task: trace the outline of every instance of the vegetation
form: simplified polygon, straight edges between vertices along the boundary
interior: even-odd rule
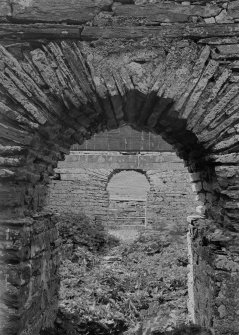
[[[158,232],[142,232],[137,240],[133,243],[121,243],[113,237],[108,234],[99,222],[90,222],[86,217],[61,218],[59,225],[59,230],[63,240],[63,260],[60,272],[61,279],[60,302],[58,317],[55,324],[55,329],[52,334],[76,335],[80,334],[95,335],[141,334],[143,330],[152,321],[154,325],[150,327],[151,331],[158,332],[169,330],[176,326],[185,322],[187,311],[186,305],[187,287],[187,254],[185,245],[177,245],[163,241]]]
[[[75,252],[78,247],[85,248],[91,252],[95,254],[101,253],[107,249],[119,244],[119,241],[115,238],[107,233],[100,220],[95,219],[93,222],[89,218],[82,214],[77,214],[69,213],[59,215],[58,222],[58,227],[59,233],[62,239],[62,243],[63,249],[62,251],[63,255],[68,255],[68,257],[74,256]]]

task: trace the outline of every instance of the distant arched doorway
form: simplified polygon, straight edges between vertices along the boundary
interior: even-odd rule
[[[130,227],[135,228],[144,226],[145,228],[147,225],[147,197],[150,185],[143,171],[131,170],[123,170],[121,171],[116,171],[110,179],[108,184],[107,189],[109,193],[109,197],[108,218],[109,227],[117,228]]]

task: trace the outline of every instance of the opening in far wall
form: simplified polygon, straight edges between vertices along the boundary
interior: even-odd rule
[[[118,227],[123,227],[127,226],[132,227],[143,226],[147,227],[147,194],[150,188],[150,185],[145,175],[142,172],[126,170],[115,173],[107,185],[107,189],[109,193],[108,222],[109,226]]]

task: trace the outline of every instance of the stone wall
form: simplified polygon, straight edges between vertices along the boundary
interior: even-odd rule
[[[146,170],[146,175],[150,183],[150,189],[147,200],[147,216],[148,224],[152,226],[155,229],[176,234],[186,235],[187,226],[186,221],[187,216],[196,212],[196,207],[201,203],[196,200],[196,195],[192,190],[192,185],[190,181],[190,176],[182,161],[181,161],[176,157],[171,154],[167,157],[175,157],[175,161],[165,162],[158,164],[158,170]]]
[[[11,318],[19,321],[17,328],[9,327],[5,323],[6,319],[1,320],[1,327],[5,326],[3,335],[8,334],[15,334],[22,331],[22,334],[27,335],[38,334],[43,325],[47,327],[54,319],[57,308],[58,300],[58,293],[60,281],[58,270],[60,259],[59,251],[60,241],[56,224],[57,221],[55,216],[47,212],[43,212],[33,215],[30,218],[1,221],[1,235],[6,226],[10,227],[7,232],[4,259],[9,264],[13,264],[12,268],[7,267],[4,269],[1,267],[8,279],[7,291],[1,299],[5,299],[7,292],[8,298],[6,301],[8,307],[17,307],[19,303],[21,307],[17,313],[11,314]]]
[[[237,280],[239,272],[239,267],[237,261],[239,256],[235,256],[234,251],[238,244],[235,238],[237,233],[233,232],[230,233],[218,227],[210,221],[201,216],[195,217],[189,217],[189,253],[192,257],[189,257],[191,265],[189,276],[189,296],[190,294],[189,308],[193,321],[209,328],[213,328],[215,334],[234,335],[238,335],[239,324],[239,320],[238,316],[239,312],[239,285]],[[228,287],[228,282],[233,283]]]
[[[2,239],[0,246],[1,263],[0,272],[0,304],[1,308],[0,317],[0,334],[3,335],[21,334],[26,335],[38,334],[43,325],[49,326],[54,320],[57,309],[60,280],[58,273],[60,258],[59,254],[60,242],[58,235],[57,224],[57,219],[53,213],[45,209],[47,190],[46,185],[48,181],[47,174],[40,184],[36,174],[28,174],[23,167],[18,176],[19,179],[24,178],[24,183],[16,183],[15,185],[7,178],[1,187],[0,216],[0,235]],[[44,166],[38,165],[39,171],[44,170]],[[10,324],[7,320],[11,320]],[[5,186],[10,186],[10,189]]]
[[[163,140],[161,136],[143,131],[138,131],[133,129],[129,126],[123,126],[121,127],[110,131],[106,131],[102,133],[96,134],[90,139],[86,141],[81,145],[75,143],[71,148],[71,150],[76,151],[105,151],[106,149],[110,151],[116,151],[123,152],[132,151],[137,152],[141,151],[166,152],[173,152],[173,147]]]
[[[52,180],[49,186],[49,193],[48,208],[57,212],[64,212],[66,213],[70,211],[74,213],[83,213],[89,217],[93,218],[96,216],[106,217],[109,201],[109,197],[106,188],[108,181],[108,177],[111,172],[111,169],[99,169],[101,170],[93,169],[80,168],[75,170],[72,174],[68,168],[69,174],[64,173],[60,175],[61,180]]]
[[[201,216],[192,216],[188,217],[189,227],[188,236],[189,258],[189,268],[190,270],[188,275],[189,299],[188,307],[190,315],[192,321],[202,325],[207,328],[211,328],[213,321],[213,305],[215,288],[215,284],[213,278],[213,259],[209,245],[206,241],[206,238],[208,231],[207,221]]]
[[[182,161],[173,153],[142,153],[134,155],[130,154],[125,155],[113,152],[104,153],[74,152],[67,156],[65,161],[58,164],[56,171],[58,180],[53,180],[49,189],[49,208],[57,212],[66,212],[83,213],[92,218],[101,217],[102,222],[107,226],[112,223],[113,214],[109,210],[112,206],[107,189],[108,182],[112,176],[122,170],[135,170],[145,174],[150,184],[150,190],[147,195],[147,225],[148,227],[170,233],[186,235],[186,216],[195,213],[196,207],[199,203],[195,199],[196,196],[192,190],[190,180],[190,176]],[[142,204],[132,200],[134,203],[134,210],[128,208],[129,203],[124,203],[124,210],[128,211],[128,216],[145,217],[145,210],[142,211]],[[123,217],[122,210],[122,203],[116,203],[118,216]],[[132,223],[130,218],[124,221],[125,226]]]
[[[140,200],[134,199],[127,200],[117,199],[110,199],[108,209],[108,215],[106,219],[107,221],[106,223],[108,227],[117,229],[123,229],[130,226],[135,229],[147,226],[147,214],[146,216],[147,201]]]
[[[44,197],[47,182],[59,160],[63,159],[73,142],[81,144],[100,131],[115,129],[125,123],[139,130],[162,135],[184,160],[194,178],[195,186],[206,209],[206,214],[218,228],[224,229],[227,234],[235,233],[234,244],[222,255],[217,254],[221,288],[214,304],[221,304],[220,298],[225,300],[224,306],[214,312],[214,323],[219,334],[232,332],[231,328],[238,329],[237,299],[238,265],[238,220],[239,216],[238,199],[239,180],[238,175],[238,131],[239,127],[238,108],[239,13],[238,1],[164,1],[130,0],[74,1],[58,0],[49,3],[44,0],[20,1],[1,0],[0,5],[0,105],[1,123],[0,170],[1,186],[0,190],[1,208],[1,252],[6,259],[5,266],[17,276],[28,262],[24,260],[24,239],[21,226],[14,225],[15,220],[28,220],[39,209],[34,205]],[[9,328],[20,330],[11,333],[27,331],[31,318],[27,319],[29,307],[25,312],[18,285],[9,285],[10,289],[6,292],[4,301],[8,316],[4,317]],[[42,299],[43,293],[41,288],[36,299],[28,302],[32,307]],[[8,236],[13,224],[16,237],[9,241]],[[26,286],[26,294],[31,295],[30,286]],[[21,319],[26,321],[24,326],[19,324]],[[2,282],[7,283],[7,273]],[[41,263],[46,257],[43,253]]]

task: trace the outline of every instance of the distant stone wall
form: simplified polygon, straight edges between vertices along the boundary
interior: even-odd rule
[[[57,212],[70,212],[82,214],[83,213],[88,216],[93,218],[96,216],[106,217],[109,200],[108,193],[106,189],[109,174],[111,173],[111,169],[102,169],[98,170],[94,169],[79,168],[77,171],[66,173],[60,173],[61,180],[53,180],[49,187],[49,191],[48,204],[51,209]]]
[[[134,130],[129,126],[125,126],[109,131],[102,132],[94,135],[91,139],[87,140],[82,144],[74,144],[71,148],[71,150],[78,151],[100,151],[104,151],[106,148],[110,151],[122,151],[126,152],[135,151],[137,152],[142,151],[172,152],[174,151],[171,145],[164,141],[160,135],[156,135],[148,132]]]
[[[195,193],[192,191],[189,174],[181,161],[178,161],[176,156],[175,164],[171,161],[158,164],[158,170],[147,170],[146,175],[150,183],[150,191],[148,192],[147,205],[147,218],[148,224],[152,226],[155,229],[176,234],[181,234],[185,236],[187,228],[186,219],[188,215],[192,215],[195,211],[199,203],[197,202]],[[173,156],[169,155],[170,159]]]
[[[109,204],[108,210],[107,225],[111,228],[124,228],[124,226],[143,227],[147,225],[147,218],[145,209],[147,208],[147,202],[145,201],[134,199],[129,200],[115,199],[110,199]]]
[[[189,179],[189,174],[182,161],[173,153],[162,153],[130,155],[124,155],[113,152],[105,154],[84,152],[86,153],[73,153],[67,156],[65,162],[60,162],[56,171],[58,180],[53,180],[49,188],[48,207],[57,212],[66,212],[83,213],[92,218],[99,217],[106,226],[112,224],[111,219],[115,222],[116,216],[114,219],[111,212],[109,217],[110,202],[107,187],[110,178],[121,170],[130,170],[134,169],[144,173],[149,181],[150,187],[147,197],[147,226],[151,228],[174,234],[185,235],[187,227],[186,221],[186,217],[195,212],[197,204]],[[132,215],[136,217],[143,217],[145,213],[142,214],[142,207],[134,200],[135,209]],[[124,220],[124,224],[128,225],[132,223],[131,219]],[[118,217],[123,216],[117,203],[118,208],[117,212]],[[123,208],[126,212],[128,204],[124,204]],[[129,219],[131,214],[128,214]]]

